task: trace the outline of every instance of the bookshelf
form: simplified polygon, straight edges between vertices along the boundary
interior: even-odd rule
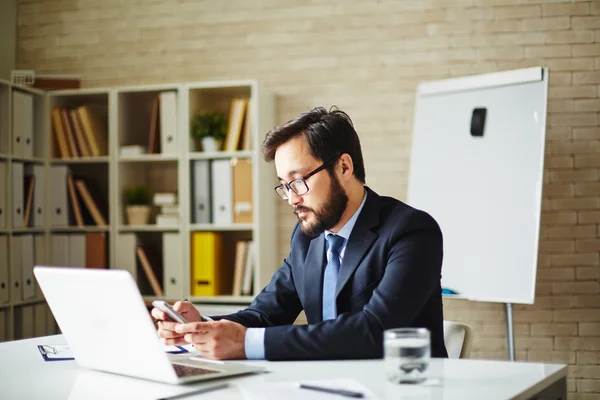
[[[32,176],[44,174],[49,167],[47,131],[48,127],[46,120],[48,100],[45,92],[0,80],[0,341],[4,341],[57,333],[57,327],[53,317],[33,276],[33,265],[46,263],[48,256],[49,225],[45,215],[47,197],[45,186],[34,180]]]
[[[267,284],[279,265],[276,249],[276,195],[272,192],[277,180],[273,167],[263,161],[260,148],[265,133],[274,126],[274,97],[255,80],[240,80],[129,86],[44,92],[0,81],[0,290],[3,281],[8,288],[6,300],[0,295],[0,341],[56,333],[57,327],[38,287],[33,298],[21,297],[22,290],[11,288],[12,278],[31,277],[14,266],[22,252],[15,254],[15,244],[34,244],[34,264],[84,266],[96,259],[103,267],[128,269],[136,279],[145,300],[164,299],[170,301],[186,298],[198,305],[204,314],[211,315],[235,311],[249,304],[257,293]],[[235,166],[240,160],[250,167],[251,187],[244,189],[252,210],[252,220],[243,222],[194,220],[194,166],[196,162]],[[219,267],[230,280],[234,274],[236,245],[240,241],[253,241],[251,291],[244,295],[224,291],[211,295],[194,294],[193,263],[202,254],[193,254],[193,237],[199,233],[217,234],[222,242],[224,257]],[[250,131],[249,147],[232,150],[205,152],[191,134],[191,121],[198,113],[209,110],[220,111],[228,117],[233,98],[248,99],[243,135]],[[158,193],[175,194],[175,204],[168,207],[179,215],[176,223],[156,224],[159,206],[153,206],[147,223],[129,223],[125,190],[136,185],[144,185],[152,196]],[[31,148],[25,151],[13,136],[13,95],[14,91],[31,96]],[[22,201],[25,208],[28,182],[24,177],[33,171],[44,179],[35,179],[35,198],[29,225],[25,226],[12,219],[15,189],[24,192]],[[93,154],[80,108],[86,108],[101,128],[94,129],[98,150]],[[91,214],[77,185],[78,179],[83,181],[106,224],[98,224]],[[155,294],[147,273],[136,252],[138,247],[143,248],[162,292],[161,297]],[[23,183],[15,186],[12,175],[22,166]],[[59,138],[57,121],[61,121],[63,137]],[[153,130],[157,132],[152,150],[150,145]],[[80,209],[81,219],[76,218],[74,204]],[[215,187],[225,186],[217,177]],[[74,189],[72,193],[67,177],[71,178]],[[160,108],[161,101],[172,108]],[[2,253],[3,242],[9,251]]]

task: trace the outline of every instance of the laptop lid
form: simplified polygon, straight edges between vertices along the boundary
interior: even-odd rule
[[[246,370],[238,363],[231,365],[233,373],[227,373],[227,364],[218,363],[219,372],[206,377],[178,378],[167,354],[157,335],[156,331],[135,281],[129,272],[125,270],[88,269],[84,268],[35,266],[34,273],[56,320],[79,365],[88,368],[168,383],[179,383],[183,381],[209,379],[235,374],[252,372],[262,369],[256,368],[251,371]]]

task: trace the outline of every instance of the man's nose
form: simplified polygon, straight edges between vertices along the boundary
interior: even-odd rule
[[[302,196],[297,195],[293,190],[289,190],[288,195],[288,204],[291,206],[295,206],[302,202],[301,201]]]

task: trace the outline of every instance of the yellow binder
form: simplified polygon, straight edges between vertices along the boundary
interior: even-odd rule
[[[226,293],[224,286],[226,279],[223,273],[224,265],[223,243],[220,234],[213,232],[193,232],[191,241],[192,255],[191,260],[192,264],[191,291],[193,296],[213,296]]]

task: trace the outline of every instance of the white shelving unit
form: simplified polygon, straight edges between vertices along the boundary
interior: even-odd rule
[[[250,303],[254,295],[266,285],[279,265],[276,254],[275,239],[276,196],[272,188],[277,184],[273,167],[263,161],[260,148],[264,134],[274,126],[274,97],[255,80],[200,82],[131,86],[79,91],[58,91],[47,94],[51,98],[76,98],[83,95],[95,96],[106,94],[108,101],[109,156],[87,160],[109,165],[109,212],[110,216],[109,263],[111,268],[119,267],[128,269],[136,277],[145,280],[143,271],[138,267],[134,254],[122,255],[123,243],[149,243],[159,247],[165,233],[178,235],[180,263],[172,278],[179,281],[176,289],[162,297],[168,300],[186,298],[198,304],[232,304],[232,310]],[[254,222],[247,224],[192,224],[191,196],[192,189],[191,162],[198,160],[213,160],[234,158],[251,159],[252,165]],[[254,293],[250,296],[191,296],[191,237],[193,232],[221,232],[231,239],[225,244],[228,252],[235,251],[233,240],[238,237],[253,239],[256,248],[255,259],[256,267],[253,280]],[[204,110],[219,110],[227,115],[233,97],[247,97],[251,103],[252,139],[251,150],[208,152],[198,151],[190,133],[190,122],[197,113]],[[127,225],[123,192],[126,188],[138,184],[145,184],[152,192],[173,192],[177,194],[181,222],[174,226],[161,226],[151,223],[147,225]],[[166,154],[159,153],[120,157],[120,147],[126,145],[148,145],[152,105],[154,97],[165,91],[176,93],[177,113],[177,151]],[[52,160],[51,164],[67,164],[71,166],[84,160]],[[142,291],[148,301],[157,298],[152,294]],[[163,277],[163,290],[169,277]]]
[[[26,227],[23,223],[27,194],[14,188],[26,189],[25,178],[33,166],[44,171],[49,167],[47,152],[48,145],[47,134],[47,97],[46,92],[0,80],[0,341],[47,335],[57,333],[57,328],[54,319],[33,276],[33,265],[45,263],[48,259],[48,239],[49,235],[48,222],[44,215],[46,193],[42,192],[42,203],[32,203],[31,214],[39,214],[30,218],[30,222]]]
[[[14,288],[14,281],[33,276],[13,266],[18,259],[12,250],[19,237],[32,235],[38,248],[34,264],[55,264],[65,255],[55,248],[72,236],[103,235],[106,239],[106,267],[111,268],[126,268],[138,279],[145,299],[151,301],[158,297],[144,290],[144,273],[137,263],[134,246],[124,250],[124,245],[150,244],[160,248],[166,234],[178,244],[167,251],[177,252],[178,266],[170,270],[176,277],[164,277],[162,282],[166,300],[188,299],[198,304],[207,315],[234,311],[249,304],[257,293],[268,283],[279,264],[276,249],[276,195],[272,189],[277,183],[273,166],[263,162],[260,147],[265,133],[275,125],[274,97],[255,80],[234,81],[197,82],[70,90],[45,92],[0,81],[0,246],[4,238],[8,248],[5,253],[0,249],[0,294],[3,284],[7,287],[8,297],[0,295],[0,341],[56,333],[57,327],[38,287],[33,298],[23,298],[20,288]],[[236,159],[250,159],[252,167],[252,193],[253,223],[236,224],[192,223],[192,162],[199,160]],[[253,240],[255,264],[252,296],[219,295],[215,296],[191,296],[191,237],[194,232],[216,232],[224,236],[226,252],[235,252],[235,240]],[[60,158],[52,126],[51,111],[55,106],[69,110],[88,104],[105,107],[106,111],[106,127],[108,154],[83,158]],[[251,150],[210,152],[200,152],[190,134],[190,122],[198,112],[209,110],[223,111],[228,118],[231,101],[235,97],[250,98]],[[52,168],[67,168],[70,174],[95,181],[106,205],[107,226],[86,225],[82,227],[76,226],[71,215],[68,224],[56,224],[52,216],[57,187],[49,178]],[[172,226],[144,225],[127,225],[123,189],[138,183],[146,184],[152,192],[176,192],[179,203],[179,224]],[[154,97],[165,90],[176,93],[178,146],[175,152],[122,157],[119,153],[120,146],[135,144],[147,145],[152,102]],[[20,226],[13,223],[13,189],[12,172],[14,163],[22,163],[24,167],[37,166],[45,176],[44,198],[39,212],[43,214],[42,221],[34,226]],[[12,92],[25,93],[33,97],[32,123],[33,127],[33,148],[27,155],[14,149]],[[68,208],[72,205],[67,193]],[[224,268],[234,268],[231,262]],[[165,285],[173,285],[168,291]]]

